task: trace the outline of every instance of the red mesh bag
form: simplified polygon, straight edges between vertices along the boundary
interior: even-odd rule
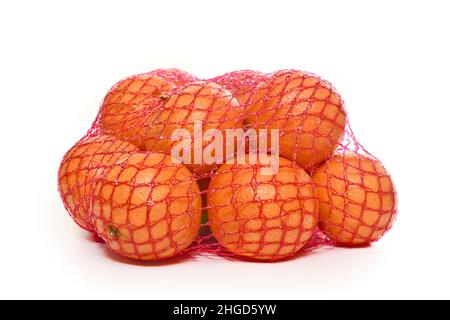
[[[66,153],[63,159],[60,167],[58,176],[59,178],[58,183],[61,197],[67,210],[77,224],[81,227],[89,231],[94,231],[94,226],[88,214],[90,205],[90,198],[94,179],[109,168],[113,164],[119,163],[125,159],[134,151],[138,151],[137,147],[131,143],[112,136],[104,135],[90,135],[88,134]]]
[[[119,81],[106,95],[96,119],[87,134],[68,151],[61,164],[58,176],[59,190],[66,209],[78,225],[103,239],[108,248],[121,255],[138,260],[159,260],[189,253],[212,253],[224,256],[263,261],[274,261],[288,258],[323,245],[362,246],[377,241],[392,225],[397,213],[395,189],[391,178],[381,163],[358,143],[350,129],[342,98],[330,83],[313,74],[296,70],[283,70],[270,74],[247,70],[231,72],[205,81],[179,69],[158,69]]]

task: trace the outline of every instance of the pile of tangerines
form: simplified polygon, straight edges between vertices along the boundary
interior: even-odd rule
[[[361,148],[349,133],[347,114],[340,96],[330,83],[313,74],[296,70],[283,70],[268,74],[248,70],[231,72],[205,81],[178,69],[158,69],[150,72],[129,77],[116,83],[104,98],[98,115],[89,132],[65,154],[58,172],[58,184],[61,197],[68,212],[79,226],[98,235],[114,253],[137,260],[159,260],[194,251],[201,252],[206,246],[194,246],[205,234],[198,231],[206,227],[214,240],[211,244],[236,257],[270,261],[284,259],[299,253],[318,232],[336,245],[351,246],[367,245],[377,240],[391,227],[396,215],[396,192],[390,176],[379,161]],[[212,129],[225,134],[229,130],[277,133],[277,139],[267,141],[269,154],[276,149],[277,169],[268,174],[260,169],[266,165],[258,155],[258,143],[254,152],[245,141],[244,154],[237,153],[238,143],[232,160],[225,152],[211,151],[212,140],[187,140],[188,159],[194,159],[196,150],[215,155],[215,162],[176,161],[173,156],[174,132],[177,128],[196,136],[195,123],[201,123],[203,132]]]

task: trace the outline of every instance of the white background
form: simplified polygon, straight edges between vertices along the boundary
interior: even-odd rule
[[[450,90],[449,1],[229,1],[73,1],[1,1],[0,8],[0,116],[1,121],[0,174],[0,298],[158,298],[165,299],[244,298],[248,299],[305,298],[450,298],[450,252],[449,248],[450,208],[449,142]],[[205,78],[236,69],[247,68],[268,72],[283,68],[296,68],[314,72],[331,81],[344,96],[353,130],[362,144],[382,160],[393,176],[399,192],[400,214],[395,227],[378,243],[366,249],[324,249],[283,263],[267,264],[230,261],[205,257],[154,265],[130,264],[107,253],[104,247],[90,240],[89,236],[74,225],[65,211],[57,193],[57,169],[63,154],[90,127],[105,92],[118,80],[125,76],[159,67],[178,67]]]

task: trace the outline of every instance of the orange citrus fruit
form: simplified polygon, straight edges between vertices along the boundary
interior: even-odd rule
[[[146,140],[149,127],[148,121],[150,117],[164,102],[169,91],[175,88],[175,84],[157,75],[142,74],[129,77],[119,82],[109,91],[104,99],[100,112],[98,122],[100,128],[103,133],[113,135],[117,137],[131,142],[142,149]]]
[[[139,260],[157,260],[174,256],[183,252],[194,240],[200,226],[202,202],[198,186],[192,174],[184,165],[174,164],[169,156],[159,153],[147,152],[140,152],[130,156],[125,162],[112,167],[96,182],[92,202],[93,219],[97,233],[116,254]]]
[[[203,175],[210,172],[216,166],[213,164],[206,164],[203,156],[205,149],[213,146],[213,140],[199,138],[200,144],[196,145],[194,141],[195,137],[195,123],[200,124],[203,134],[209,129],[218,129],[223,140],[223,156],[219,162],[223,162],[226,158],[226,129],[244,128],[243,109],[235,98],[226,90],[214,83],[202,81],[197,81],[180,87],[171,94],[162,108],[156,114],[155,112],[150,121],[150,132],[146,144],[146,150],[164,152],[171,152],[173,147],[180,142],[172,140],[172,134],[178,129],[186,129],[192,139],[189,145],[190,154],[186,154],[191,164],[186,164],[188,168],[198,175]],[[198,164],[194,153],[200,151],[201,158]],[[211,147],[211,154],[215,156],[215,150]],[[235,141],[234,146],[238,144]]]
[[[211,179],[207,196],[208,210],[208,219],[211,230],[218,242],[230,252],[236,255],[261,260],[278,260],[291,256],[300,250],[311,237],[316,229],[318,206],[313,185],[311,179],[305,171],[287,159],[280,158],[278,172],[271,175],[263,174],[260,163],[248,164],[248,157],[245,164],[225,164],[221,166]]]
[[[210,81],[218,84],[224,88],[230,91],[233,95],[244,108],[247,106],[251,96],[253,94],[256,87],[259,83],[267,78],[267,76],[260,72],[251,70],[240,70],[236,71],[233,71],[211,79]]]
[[[346,113],[344,109],[343,102],[333,87],[327,82],[312,74],[294,70],[284,70],[275,73],[267,80],[260,83],[251,99],[247,112],[247,123],[249,127],[257,130],[264,129],[279,129],[279,149],[280,155],[295,162],[304,168],[309,168],[320,163],[329,157],[344,134],[346,119]]]
[[[149,72],[148,74],[153,75],[155,75],[163,78],[179,86],[192,82],[200,80],[195,76],[185,71],[175,68],[160,68]]]
[[[382,165],[380,161],[352,152],[333,156],[329,161],[318,168],[313,174],[313,180],[316,186],[316,190],[319,200],[319,226],[330,238],[343,245],[365,245],[377,240],[390,228],[396,215],[396,192],[391,178]]]
[[[107,135],[101,135],[83,139],[70,149],[65,155],[60,166],[58,174],[58,184],[62,200],[69,213],[77,224],[81,227],[89,231],[93,231],[93,225],[88,214],[89,198],[93,181],[106,169],[115,163],[122,161],[133,152],[138,150],[133,144]]]

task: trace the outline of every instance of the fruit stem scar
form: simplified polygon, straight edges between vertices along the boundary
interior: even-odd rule
[[[108,234],[111,238],[115,238],[115,239],[119,237],[120,233],[119,231],[116,227],[110,226],[108,228]]]
[[[160,97],[158,97],[162,100],[166,100],[169,99],[169,96],[165,95],[160,95]]]

